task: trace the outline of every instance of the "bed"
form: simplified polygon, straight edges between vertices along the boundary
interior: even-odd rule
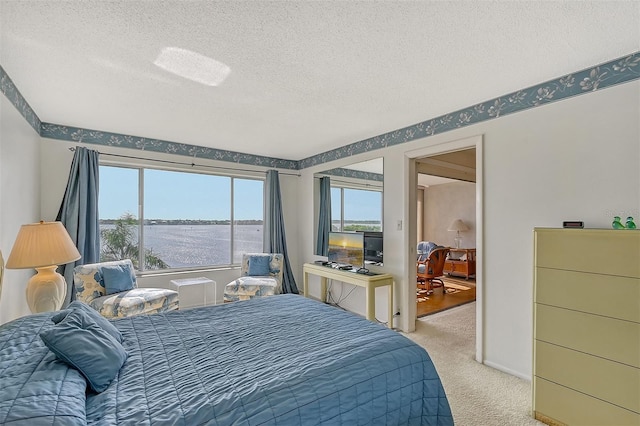
[[[426,351],[400,334],[348,312],[296,295],[280,295],[215,306],[118,319],[111,322],[121,333],[126,360],[106,389],[99,393],[88,389],[84,376],[58,358],[38,335],[56,326],[51,320],[53,313],[31,315],[0,325],[0,424],[13,425],[237,425],[305,425],[328,424],[368,425],[452,425],[453,421],[449,405],[438,375]]]

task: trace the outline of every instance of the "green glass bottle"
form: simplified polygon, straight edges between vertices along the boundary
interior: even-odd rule
[[[629,229],[636,229],[636,226],[633,220],[633,217],[629,216],[626,220],[626,228]]]
[[[623,229],[626,227],[621,223],[621,219],[619,216],[615,216],[613,221],[612,224],[612,228],[615,229]]]

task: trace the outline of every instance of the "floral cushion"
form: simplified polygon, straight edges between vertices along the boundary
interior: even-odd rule
[[[148,314],[168,311],[178,309],[178,293],[172,290],[156,288],[137,288],[131,290],[99,297],[92,300],[89,304],[102,315],[109,318],[119,318],[142,314]]]
[[[82,265],[77,266],[74,270],[74,283],[76,290],[76,298],[94,308],[102,315],[108,318],[124,317],[141,314],[148,314],[178,309],[178,293],[172,290],[156,288],[138,288],[135,279],[131,290],[107,295],[102,274],[102,266],[126,265],[133,270],[133,265],[129,259],[116,261]]]
[[[264,275],[257,275],[260,276],[269,277],[275,279],[278,286],[276,290],[276,294],[280,294],[282,291],[283,267],[284,259],[283,255],[278,253],[271,254],[267,253],[247,253],[243,255],[241,266],[241,276],[256,276],[249,273],[250,269],[250,260],[258,258],[268,258],[268,274]]]
[[[225,286],[224,297],[225,302],[244,300],[256,297],[267,296],[282,293],[283,264],[284,258],[282,254],[276,253],[245,253],[242,258],[241,269],[241,277],[233,281]],[[263,275],[252,275],[249,273],[256,269],[251,267],[251,264],[258,264],[262,266],[268,266],[268,269],[260,267],[260,271],[266,273]]]
[[[277,294],[278,283],[275,278],[267,277],[255,277],[245,276],[239,278],[225,286],[224,297],[224,302],[229,302],[241,300],[247,300],[255,297],[268,296]]]

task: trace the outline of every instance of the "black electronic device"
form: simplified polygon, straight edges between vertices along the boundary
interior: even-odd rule
[[[584,222],[582,221],[563,221],[563,228],[571,228],[580,229],[584,228]]]
[[[383,233],[378,231],[363,231],[364,241],[364,260],[375,263],[383,263]]]
[[[339,264],[338,269],[343,270],[349,270],[353,269],[353,266],[349,265],[340,265]]]

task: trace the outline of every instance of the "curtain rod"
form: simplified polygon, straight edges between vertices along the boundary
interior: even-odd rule
[[[189,163],[176,161],[167,160],[155,159],[140,157],[118,154],[104,153],[99,151],[95,151],[101,155],[140,160],[160,162],[162,163],[178,165],[184,165],[193,167],[197,166],[198,167],[227,170],[236,171],[252,172],[257,173],[267,173],[263,171],[246,169],[226,167],[222,166],[205,165],[193,163]],[[294,173],[282,172],[278,171],[278,173],[284,175],[288,175],[300,177],[300,173]],[[69,147],[69,151],[75,152],[76,148],[74,147]]]

